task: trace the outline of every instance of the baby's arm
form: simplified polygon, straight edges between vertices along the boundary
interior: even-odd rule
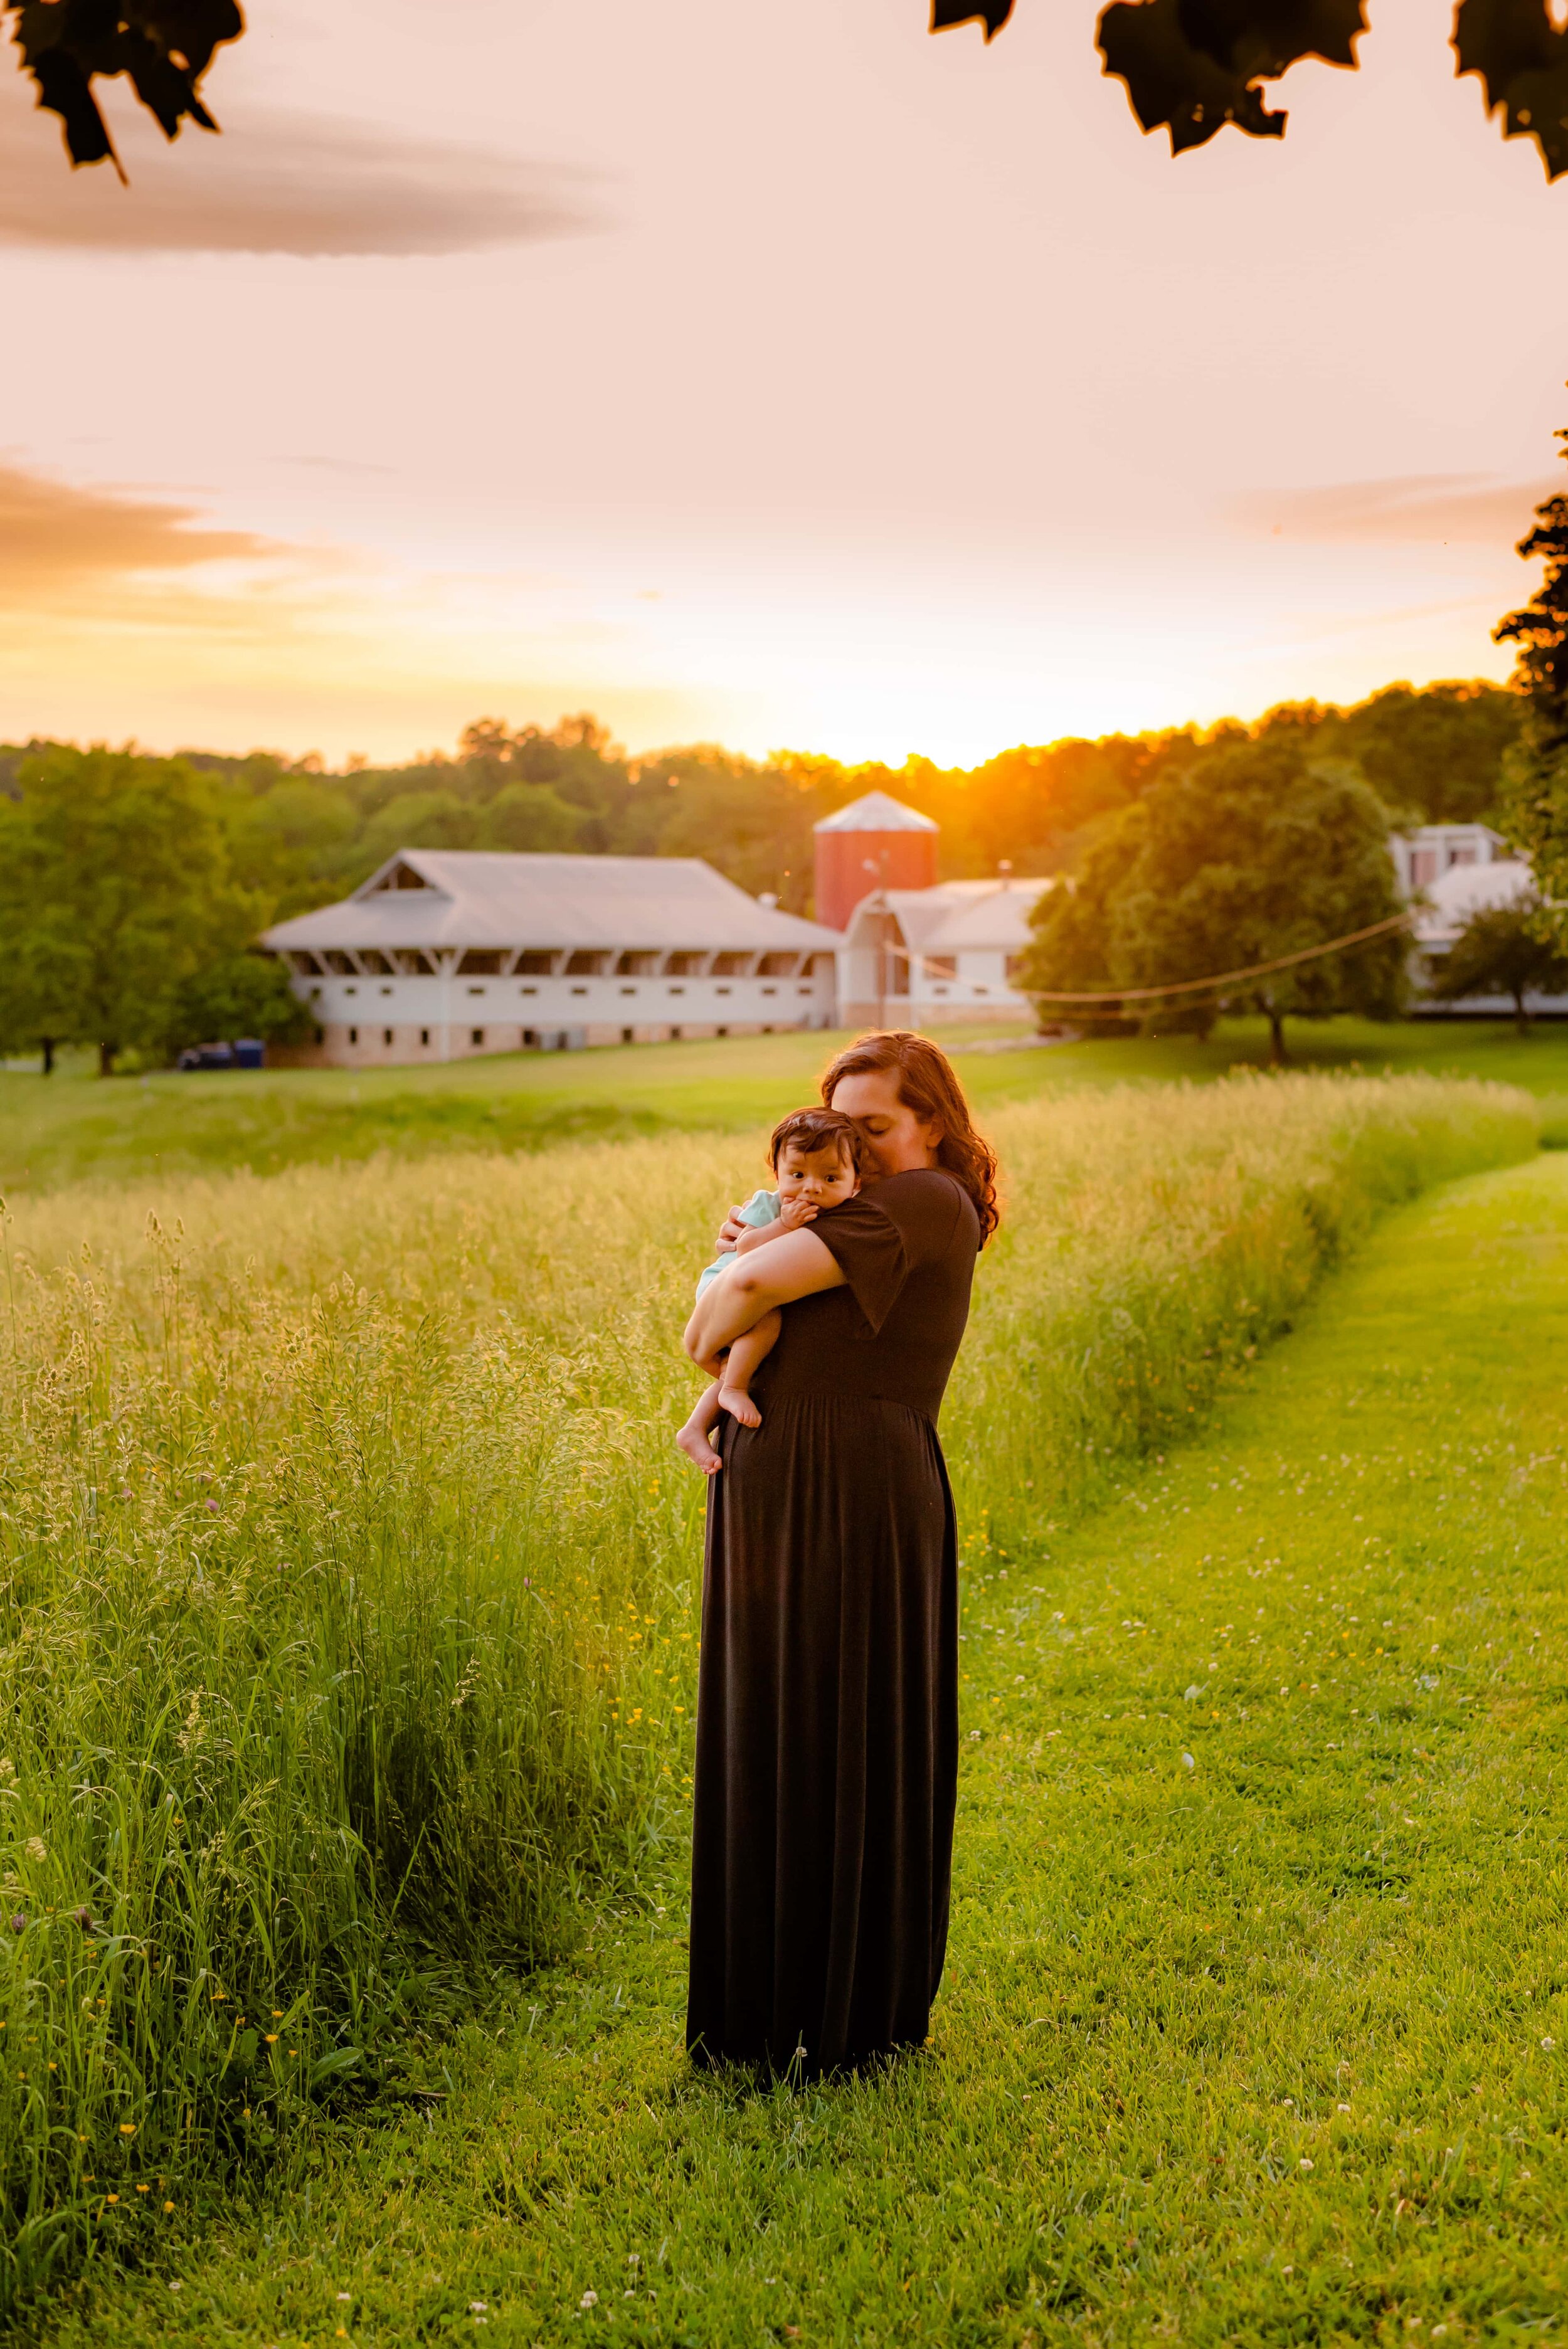
[[[785,1203],[778,1218],[764,1226],[748,1227],[738,1239],[733,1252],[738,1255],[750,1252],[789,1232],[805,1227],[814,1219],[818,1212],[816,1206],[797,1198]]]

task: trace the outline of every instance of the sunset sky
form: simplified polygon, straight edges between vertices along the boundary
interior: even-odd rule
[[[1439,0],[1376,0],[1358,76],[1307,65],[1282,85],[1292,124],[1283,146],[1230,133],[1175,163],[1098,69],[1092,0],[1019,0],[1016,21],[987,48],[976,25],[930,39],[922,0],[253,0],[251,30],[208,77],[222,139],[188,129],[171,150],[110,97],[131,185],[66,166],[57,128],[10,74],[0,84],[0,252],[9,358],[0,460],[0,733],[394,757],[444,744],[480,712],[522,723],[592,708],[634,750],[692,740],[968,763],[1007,743],[1257,710],[1284,697],[1354,698],[1391,678],[1507,673],[1490,627],[1532,584],[1511,550],[1554,472],[1553,429],[1568,420],[1568,183],[1549,191],[1535,150],[1487,124],[1478,85],[1456,81]]]

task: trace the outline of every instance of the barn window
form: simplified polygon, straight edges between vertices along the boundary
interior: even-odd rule
[[[677,950],[666,956],[665,965],[665,975],[672,977],[686,978],[698,975],[707,957],[704,952],[693,950]]]
[[[434,967],[425,953],[417,948],[395,949],[392,958],[397,969],[405,975],[434,975]]]
[[[458,966],[459,975],[499,975],[503,956],[500,949],[480,949],[470,948],[464,952]]]
[[[713,975],[726,978],[746,975],[754,960],[750,954],[737,952],[723,952],[715,955],[711,968]]]
[[[621,954],[615,965],[616,975],[623,977],[638,977],[651,975],[656,968],[658,957],[655,951],[629,950]]]
[[[761,957],[758,968],[760,976],[770,978],[790,977],[794,974],[799,963],[799,957],[796,953],[770,952]]]
[[[339,975],[354,975],[355,966],[347,953],[337,949],[326,949],[324,957],[327,970]]]
[[[351,1046],[357,1046],[358,1040],[358,1028],[351,1026],[348,1030],[348,1041]]]
[[[475,1028],[470,1030],[470,1042],[475,1047],[482,1047],[485,1038],[485,1031],[483,1028]]]
[[[524,949],[517,957],[514,968],[517,973],[536,976],[552,975],[557,958],[554,951],[541,949]]]
[[[956,957],[953,956],[928,956],[925,959],[926,973],[929,977],[945,979],[956,978],[957,973]]]
[[[296,974],[304,976],[321,976],[322,965],[314,954],[304,951],[295,951],[290,957]]]
[[[419,1032],[419,1040],[421,1047],[428,1047],[430,1040],[430,1030],[427,1028],[422,1028]]]
[[[361,950],[359,960],[361,970],[375,975],[389,975],[392,968],[386,955],[375,948]]]
[[[391,1047],[394,1041],[394,1030],[390,1028],[385,1028],[383,1031],[383,1041],[385,1046]]]
[[[566,966],[567,972],[573,976],[602,975],[610,957],[606,951],[579,949],[571,954]]]
[[[423,890],[430,885],[408,864],[399,861],[375,883],[371,894],[392,890]]]

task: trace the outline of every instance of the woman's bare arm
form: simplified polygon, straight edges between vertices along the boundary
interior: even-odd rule
[[[685,1335],[685,1349],[695,1361],[707,1362],[775,1308],[845,1284],[845,1277],[829,1248],[814,1233],[803,1228],[779,1237],[752,1257],[741,1257],[722,1278],[712,1282],[697,1301]]]

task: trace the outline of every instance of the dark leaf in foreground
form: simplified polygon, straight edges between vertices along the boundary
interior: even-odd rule
[[[1012,13],[1013,0],[932,0],[931,32],[934,33],[976,20],[984,22],[985,40],[989,41],[1007,22]]]
[[[1313,55],[1335,65],[1355,67],[1354,42],[1366,26],[1360,0],[1113,0],[1099,20],[1099,42],[1107,72],[1123,80],[1142,129],[1168,128],[1173,153],[1203,144],[1229,122],[1253,136],[1283,136],[1287,117],[1267,109],[1258,82],[1277,78],[1300,58]]]
[[[1504,137],[1533,137],[1552,180],[1568,170],[1568,35],[1553,25],[1545,0],[1461,0],[1455,17],[1454,42],[1460,74],[1474,73],[1482,80],[1489,111],[1502,110]]]
[[[118,160],[93,88],[95,78],[125,76],[169,139],[173,139],[187,117],[207,130],[218,128],[199,96],[199,84],[218,46],[239,36],[244,26],[236,0],[8,0],[23,68],[35,80],[40,106],[59,115],[73,164]]]

